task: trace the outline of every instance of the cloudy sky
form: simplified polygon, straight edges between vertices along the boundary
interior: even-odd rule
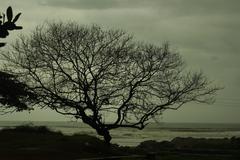
[[[164,41],[169,41],[173,48],[179,51],[185,60],[189,68],[194,71],[202,70],[206,75],[218,85],[226,87],[216,95],[216,102],[214,105],[192,104],[187,104],[177,111],[168,111],[163,114],[162,121],[167,122],[199,122],[230,123],[236,123],[240,122],[240,49],[240,0],[66,0],[1,0],[0,9],[3,13],[10,4],[15,12],[23,12],[17,24],[24,26],[23,30],[11,34],[6,41],[9,42],[16,38],[18,34],[27,34],[36,26],[47,20],[50,21],[54,20],[75,21],[80,24],[97,24],[105,28],[111,28],[122,29],[129,32],[130,34],[134,34],[137,40],[161,45]],[[0,120],[71,120],[48,110],[37,110],[30,114],[26,112],[3,115],[0,116]]]

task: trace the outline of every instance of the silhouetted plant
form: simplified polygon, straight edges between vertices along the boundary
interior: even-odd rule
[[[22,29],[22,27],[15,24],[16,22],[19,18],[21,14],[22,13],[18,13],[13,19],[13,12],[11,7],[10,5],[7,9],[6,14],[2,13],[4,14],[0,15],[0,38],[6,38],[9,34],[8,30],[9,31]],[[0,47],[2,47],[6,44],[4,43],[0,43]],[[6,21],[6,17],[7,15],[7,19]]]
[[[17,111],[28,110],[31,108],[26,104],[30,104],[35,97],[33,93],[29,88],[28,86],[18,81],[15,76],[12,75],[5,72],[0,71],[0,102],[1,106],[0,109],[0,113],[3,114],[10,112]]]
[[[27,103],[31,103],[30,99],[34,97],[34,95],[30,90],[27,85],[24,84],[17,80],[15,76],[11,74],[4,72],[0,71],[0,102],[1,106],[0,109],[0,113],[2,114],[14,111],[20,111],[30,109],[27,105]],[[5,14],[0,15],[0,38],[5,38],[9,35],[8,30],[15,30],[22,29],[22,27],[20,26],[16,26],[15,22],[17,21],[21,14],[22,13],[17,14],[13,20],[13,18],[12,7],[8,7],[6,12],[7,18],[7,22],[6,19]],[[4,47],[5,43],[0,43],[0,47]]]
[[[30,134],[32,133],[43,134],[60,134],[60,132],[57,132],[51,131],[48,127],[44,126],[36,126],[29,124],[25,125],[16,126],[15,128],[5,128],[0,131],[3,132],[9,132],[13,131],[18,132]]]
[[[20,79],[32,88],[37,97],[37,103],[42,107],[50,108],[63,115],[69,115],[81,120],[96,130],[99,135],[103,136],[106,142],[109,143],[111,139],[109,131],[121,127],[125,127],[142,129],[154,118],[158,118],[164,110],[171,109],[176,110],[184,104],[189,102],[208,103],[212,103],[214,99],[213,96],[219,88],[212,85],[202,73],[186,73],[184,70],[184,63],[178,53],[171,51],[167,43],[160,47],[149,44],[145,44],[133,41],[133,37],[120,30],[104,30],[97,26],[88,27],[80,26],[74,23],[51,23],[46,26],[37,27],[35,31],[28,37],[22,36],[13,46],[12,51],[3,54],[7,62],[10,73],[18,74]]]

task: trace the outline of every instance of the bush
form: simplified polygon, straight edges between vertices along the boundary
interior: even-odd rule
[[[20,125],[22,126],[17,126],[13,128],[5,128],[0,131],[3,132],[16,132],[20,133],[18,132],[25,133],[30,133],[45,134],[63,134],[59,132],[55,132],[49,129],[48,127],[44,126],[40,126],[24,125]]]

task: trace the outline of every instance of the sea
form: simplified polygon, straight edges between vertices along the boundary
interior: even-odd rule
[[[176,137],[182,137],[205,138],[223,138],[240,137],[240,124],[233,124],[211,123],[153,123],[148,125],[145,129],[141,130],[134,129],[128,128],[121,128],[109,131],[113,138],[111,142],[117,144],[121,146],[138,146],[141,142],[149,140],[163,141],[167,140],[168,141],[173,139]],[[87,125],[80,122],[72,121],[67,122],[67,121],[62,122],[58,121],[0,121],[0,130],[6,127],[11,128],[22,125],[46,126],[50,129],[54,131],[60,131],[64,134],[68,135],[79,134],[86,134],[102,138],[96,134],[95,130],[91,128]]]

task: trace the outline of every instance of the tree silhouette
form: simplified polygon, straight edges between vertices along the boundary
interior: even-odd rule
[[[19,18],[21,14],[22,13],[18,13],[13,20],[13,12],[11,7],[10,5],[7,9],[6,13],[7,17],[7,21],[6,22],[6,17],[4,13],[1,15],[0,16],[0,38],[6,38],[9,34],[8,30],[9,31],[22,29],[22,27],[20,26],[16,26],[16,22]],[[0,43],[0,47],[2,47],[6,44],[4,43]]]
[[[33,102],[34,101],[30,100],[35,98],[35,95],[31,91],[28,86],[18,81],[15,76],[12,75],[5,72],[0,71],[0,104],[4,105],[0,107],[0,110],[2,114],[9,113],[9,112],[18,111],[28,110],[32,109],[26,104],[29,104]]]
[[[189,73],[184,70],[184,63],[178,53],[171,51],[168,44],[165,44],[161,47],[132,41],[133,37],[120,30],[103,30],[98,26],[94,25],[90,27],[84,26],[80,26],[75,23],[50,23],[39,27],[29,36],[22,36],[13,46],[13,51],[4,53],[5,60],[10,64],[8,68],[11,73],[19,74],[19,78],[31,88],[37,96],[37,103],[42,107],[50,108],[61,114],[74,116],[95,129],[99,135],[103,136],[106,142],[109,143],[111,139],[109,131],[116,128],[123,127],[142,129],[154,118],[159,117],[164,110],[171,109],[175,110],[184,104],[189,102],[212,103],[214,94],[219,88],[212,85],[202,73]]]
[[[35,97],[28,87],[28,86],[22,83],[16,79],[16,76],[10,74],[2,71],[0,71],[0,102],[1,106],[0,110],[2,114],[15,111],[20,111],[30,109],[27,104],[29,104],[33,101],[29,100]],[[0,15],[0,38],[5,38],[9,35],[8,30],[13,30],[22,29],[22,27],[18,26],[15,25],[15,23],[18,19],[20,17],[21,13],[17,14],[13,20],[13,18],[12,7],[8,7],[6,12],[7,18],[7,22],[5,19],[5,14]],[[0,43],[0,47],[4,47],[5,43]]]

